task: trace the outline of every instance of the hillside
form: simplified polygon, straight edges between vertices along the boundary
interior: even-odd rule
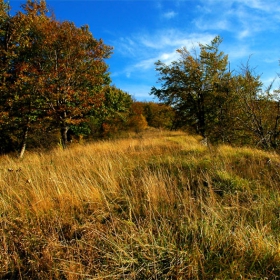
[[[8,155],[0,157],[0,243],[0,279],[189,279],[276,279],[280,274],[280,253],[279,249],[280,217],[280,155],[249,148],[234,148],[229,146],[205,147],[200,142],[200,138],[180,132],[159,132],[134,135],[126,139],[98,142],[85,145],[75,145],[64,151],[58,148],[47,153],[29,153],[21,160]]]

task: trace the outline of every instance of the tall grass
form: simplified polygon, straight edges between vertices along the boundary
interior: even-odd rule
[[[118,140],[73,146],[64,151],[59,149],[44,153],[27,153],[23,161],[6,155],[0,158],[0,279],[7,279],[276,279],[280,274],[279,236],[280,232],[280,197],[279,192],[280,170],[280,157],[276,154],[248,148],[233,148],[228,146],[210,147],[201,146],[199,138],[180,132],[154,132]]]

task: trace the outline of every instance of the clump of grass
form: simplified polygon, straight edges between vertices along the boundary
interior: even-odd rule
[[[280,199],[278,187],[280,158],[277,154],[246,148],[233,148],[228,146],[208,147],[200,145],[200,139],[181,132],[167,132],[161,131],[120,139],[73,146],[64,151],[59,149],[44,153],[27,153],[23,161],[7,155],[0,157],[0,278],[5,279],[242,279],[275,279],[280,273],[279,235]]]

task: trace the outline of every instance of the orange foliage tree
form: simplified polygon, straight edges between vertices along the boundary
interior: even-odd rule
[[[28,0],[23,6],[23,12],[19,12],[13,17],[9,16],[2,0],[1,13],[6,16],[6,21],[1,23],[1,38],[4,43],[1,46],[1,51],[5,51],[1,67],[1,105],[4,109],[0,120],[4,122],[5,117],[15,127],[22,131],[22,142],[20,155],[22,156],[25,149],[28,130],[32,127],[39,127],[46,124],[46,120],[54,127],[60,128],[63,147],[67,145],[67,135],[70,125],[77,124],[84,121],[88,113],[101,105],[104,98],[102,88],[110,83],[108,67],[104,59],[109,58],[112,48],[104,44],[102,40],[95,39],[86,26],[79,28],[69,21],[60,22],[48,14],[45,1],[34,1]]]
[[[144,115],[144,103],[142,102],[133,102],[133,103],[131,106],[129,120],[129,128],[135,130],[137,133],[142,131],[143,130],[148,127],[148,123]]]

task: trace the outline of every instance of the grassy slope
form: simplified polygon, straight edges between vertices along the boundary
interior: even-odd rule
[[[175,132],[161,132],[123,140],[103,142],[82,146],[75,146],[65,151],[56,150],[46,154],[27,154],[23,161],[4,155],[0,159],[0,279],[225,279],[275,279],[280,273],[279,235],[280,231],[280,197],[279,192],[280,170],[280,159],[278,155],[248,148],[233,148],[226,146],[208,148],[201,145],[198,138]]]

